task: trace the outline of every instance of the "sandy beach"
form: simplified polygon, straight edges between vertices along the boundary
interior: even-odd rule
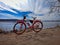
[[[12,32],[10,33],[5,34],[3,33],[0,34],[0,45],[60,45],[60,27],[56,27],[52,28],[44,29],[38,33],[35,33],[34,31],[26,32],[22,33],[24,34],[18,35]]]

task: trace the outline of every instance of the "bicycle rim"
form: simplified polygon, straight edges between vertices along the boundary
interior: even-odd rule
[[[33,26],[33,31],[37,32],[41,31],[43,27],[43,23],[39,21],[38,21],[34,23]]]
[[[25,24],[23,23],[16,23],[13,28],[14,32],[17,34],[21,34],[25,32],[26,28]]]

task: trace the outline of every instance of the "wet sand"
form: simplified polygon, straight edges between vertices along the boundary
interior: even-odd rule
[[[38,33],[35,33],[34,31],[26,32],[22,33],[24,34],[18,35],[16,34],[12,32],[13,33],[6,33],[8,34],[1,33],[0,36],[0,45],[60,45],[60,27],[56,27],[52,28],[44,29]]]

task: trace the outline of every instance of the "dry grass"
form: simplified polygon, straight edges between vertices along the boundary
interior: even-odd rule
[[[21,35],[17,35],[14,33],[13,32],[5,34],[3,33],[0,34],[0,45],[60,45],[60,26],[59,28],[58,26],[54,28],[44,29],[40,32],[38,33],[36,33],[32,31],[27,33],[28,32],[26,32]]]

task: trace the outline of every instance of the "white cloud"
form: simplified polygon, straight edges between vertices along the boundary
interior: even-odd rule
[[[44,0],[0,0],[2,2],[9,6],[8,6],[2,6],[0,5],[0,7],[2,7],[4,9],[14,12],[11,9],[10,10],[8,6],[12,7],[18,10],[22,10],[22,11],[29,11],[30,10],[30,11],[33,11],[35,14],[30,14],[28,16],[31,16],[31,17],[37,17],[37,19],[42,19],[42,20],[47,19],[48,20],[48,19],[55,19],[55,18],[58,19],[59,18],[59,16],[57,16],[58,18],[56,18],[56,14],[55,13],[50,14],[50,16],[48,15],[48,13],[50,11],[50,9],[46,7],[42,7],[42,4]],[[7,14],[7,17],[9,17],[9,18],[17,18],[18,17],[12,16],[11,14],[10,16]],[[43,16],[36,15],[36,14],[45,14]],[[52,1],[52,0],[51,0]]]
[[[21,17],[17,17],[13,15],[8,14],[4,14],[0,13],[0,19],[21,19]],[[3,17],[2,18],[2,16],[3,16]]]
[[[11,7],[7,5],[2,2],[0,2],[0,9],[1,7],[0,11],[2,9],[3,10],[7,10],[15,13],[17,13],[9,8]]]
[[[22,10],[22,8],[20,8],[24,5],[25,6],[27,6],[27,0],[16,0],[18,1],[14,0],[0,0],[1,2],[5,3],[5,4],[10,6],[11,7],[18,9],[18,10]],[[22,5],[22,6],[20,5],[21,3]]]
[[[0,6],[5,9],[7,9],[11,11],[13,11],[9,9],[9,7],[8,6],[12,7],[17,9],[18,10],[27,11],[31,10],[29,11],[32,11],[37,14],[43,13],[47,13],[48,11],[48,9],[46,8],[42,8],[42,6],[43,0],[16,0],[18,1],[14,0],[7,0],[9,1],[5,0],[0,0],[2,2],[6,4],[7,5],[9,5],[7,6],[2,6],[4,5]]]
[[[38,14],[45,14],[49,13],[50,9],[48,8],[41,8],[40,10],[36,10],[35,13]]]

